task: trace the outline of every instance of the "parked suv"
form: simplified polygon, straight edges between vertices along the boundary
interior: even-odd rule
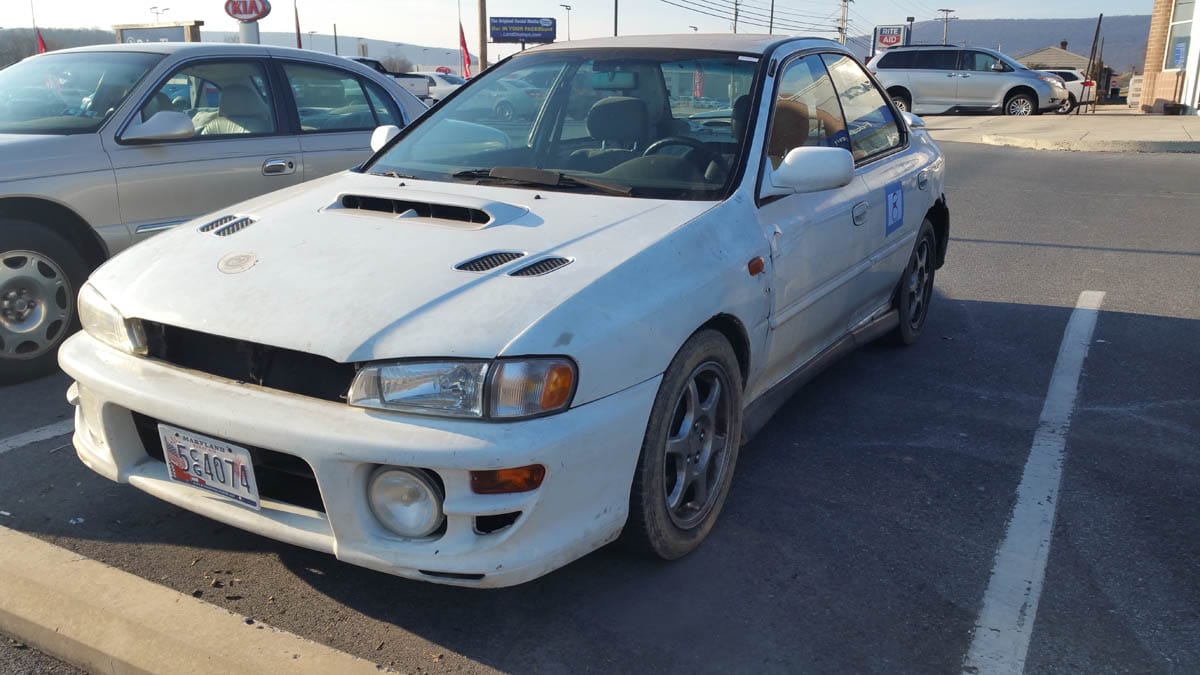
[[[984,48],[947,46],[910,46],[890,49],[869,67],[900,109],[919,114],[976,111],[999,111],[1007,115],[1029,115],[1057,109],[1069,100],[1069,94],[1058,77],[1029,69],[1002,53]]]

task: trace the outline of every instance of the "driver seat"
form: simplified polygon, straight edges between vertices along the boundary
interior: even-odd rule
[[[598,101],[590,108],[586,120],[586,126],[589,134],[592,138],[601,142],[601,148],[577,150],[570,155],[567,162],[568,168],[598,173],[606,171],[641,154],[649,133],[649,118],[647,106],[639,97],[610,96]]]

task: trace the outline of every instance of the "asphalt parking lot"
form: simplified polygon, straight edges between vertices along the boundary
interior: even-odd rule
[[[814,380],[743,451],[723,517],[704,546],[688,558],[671,564],[632,558],[611,546],[530,584],[496,591],[456,589],[401,580],[211,522],[94,475],[77,461],[65,435],[0,447],[0,524],[255,619],[401,671],[642,672],[961,672],[1022,478],[1067,323],[1082,291],[1104,292],[1068,430],[1049,557],[1025,667],[1027,672],[1200,672],[1200,321],[1200,164],[1194,156],[1054,153],[946,143],[952,239],[924,337],[914,348],[869,345]],[[69,417],[62,375],[0,390],[0,440],[45,427]]]

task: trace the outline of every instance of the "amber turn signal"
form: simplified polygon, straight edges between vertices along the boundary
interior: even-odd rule
[[[539,488],[545,476],[545,466],[538,464],[515,468],[477,471],[470,471],[471,491],[478,494],[501,494],[526,492]]]

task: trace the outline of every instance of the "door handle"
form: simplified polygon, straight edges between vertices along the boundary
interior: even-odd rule
[[[285,158],[275,158],[266,160],[262,167],[262,174],[267,176],[276,175],[287,175],[295,173],[295,164],[293,160]]]
[[[860,202],[853,207],[852,212],[852,218],[855,226],[862,226],[866,221],[869,207],[867,202]]]
[[[967,73],[963,73],[963,74],[958,75],[963,78],[967,78],[971,77],[971,75]]]
[[[949,73],[948,72],[947,77],[957,77],[960,75],[957,73]]]

